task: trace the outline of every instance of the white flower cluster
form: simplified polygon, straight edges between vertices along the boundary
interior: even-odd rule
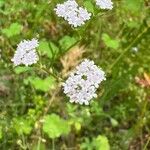
[[[104,71],[103,71],[95,65],[94,66],[94,62],[87,59],[85,59],[80,65],[76,67],[76,71],[72,73],[68,79],[67,79],[65,83],[63,83],[64,93],[70,98],[70,102],[74,102],[76,103],[88,105],[90,100],[97,97],[96,90],[99,86],[99,85],[102,81],[106,79]]]
[[[83,25],[85,22],[86,21],[90,19],[91,13],[87,13],[89,12],[84,8],[80,7],[79,6],[76,2],[75,0],[69,0],[67,1],[62,4],[57,4],[56,8],[54,9],[56,12],[56,13],[59,17],[63,17],[66,21],[68,21],[69,24],[74,26],[75,27]]]
[[[111,0],[96,0],[96,5],[100,7],[102,9],[112,9],[113,8],[113,4]]]
[[[39,58],[36,52],[35,48],[38,47],[39,44],[37,39],[33,39],[31,40],[24,40],[19,43],[17,47],[17,49],[15,53],[13,59],[12,57],[12,62],[13,62],[15,66],[23,64],[26,66],[34,64],[38,61]]]

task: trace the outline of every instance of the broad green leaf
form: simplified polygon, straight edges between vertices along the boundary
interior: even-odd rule
[[[14,118],[13,121],[13,127],[16,131],[18,135],[25,134],[30,134],[30,133],[32,129],[30,121],[23,118]]]
[[[110,146],[108,140],[106,136],[99,135],[94,141],[96,149],[97,150],[110,150]]]
[[[68,122],[63,119],[61,119],[58,115],[54,114],[49,115],[45,116],[44,121],[43,127],[43,131],[50,137],[48,138],[53,138],[51,139],[59,137],[62,135],[65,135],[69,133],[70,131],[70,127],[68,123]]]
[[[40,41],[38,49],[43,55],[47,55],[50,59],[56,57],[59,51],[58,47],[54,44],[54,43],[43,40],[44,41]]]
[[[68,36],[64,36],[63,38],[59,40],[59,42],[60,46],[63,51],[66,51],[78,41],[73,37]]]
[[[119,41],[117,40],[112,39],[108,34],[104,33],[103,35],[102,33],[102,39],[107,47],[114,48],[112,49],[117,49],[119,46]]]
[[[22,29],[22,25],[21,25],[18,23],[12,23],[9,28],[2,29],[2,33],[6,35],[7,37],[11,37],[17,35],[19,35],[20,34]]]
[[[19,66],[14,69],[14,70],[16,74],[24,73],[25,72],[31,70],[31,67],[21,67]]]
[[[91,1],[87,0],[83,2],[85,3],[83,4],[86,9],[90,12],[94,14],[94,7]]]
[[[26,79],[25,78],[24,83],[27,84],[31,83],[37,91],[38,90],[45,92],[49,91],[49,90],[54,88],[55,87],[55,83],[56,83],[54,78],[52,77],[48,77],[44,79],[42,79],[38,77],[30,77]]]

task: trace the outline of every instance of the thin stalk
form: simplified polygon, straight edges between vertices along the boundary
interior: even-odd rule
[[[40,150],[41,140],[40,136],[39,138],[38,143],[36,150]]]
[[[39,64],[38,67],[39,67],[38,70],[40,67],[40,71],[41,70],[49,75],[53,76],[58,82],[64,80],[62,78],[58,77],[56,76],[58,75],[56,75],[45,67],[43,65]]]
[[[143,35],[144,34],[148,31],[149,27],[146,28],[142,31],[144,32],[142,32],[133,40],[131,44],[129,44],[129,46],[124,49],[124,50],[115,61],[109,68],[108,70],[112,70],[112,69],[120,60],[132,46],[140,39]]]
[[[53,138],[52,141],[52,150],[55,150],[55,142]]]
[[[143,150],[147,150],[147,147],[150,142],[150,137],[149,137],[143,149]]]

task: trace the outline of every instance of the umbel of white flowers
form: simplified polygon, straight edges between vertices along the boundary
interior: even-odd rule
[[[39,60],[39,58],[36,52],[36,48],[40,45],[39,44],[37,39],[33,39],[31,40],[24,40],[19,43],[17,47],[17,49],[15,53],[13,58],[11,59],[15,66],[23,64],[26,66],[34,64]]]
[[[100,7],[102,9],[112,9],[113,8],[113,4],[111,0],[96,0],[96,5]]]
[[[102,69],[97,67],[94,63],[94,62],[87,59],[85,59],[80,65],[76,67],[76,71],[72,73],[71,74],[70,76],[63,85],[64,92],[70,99],[71,104],[73,102],[81,104],[89,105],[90,100],[97,97],[96,91],[99,86],[100,83],[104,80],[106,80],[104,71],[102,71]]]
[[[63,17],[66,21],[68,21],[69,24],[75,27],[80,26],[86,23],[84,22],[88,20],[89,20],[91,15],[91,13],[87,13],[89,12],[84,8],[80,7],[79,6],[76,2],[75,0],[68,0],[62,4],[57,4],[56,8],[54,9],[56,12],[56,13],[59,17]]]

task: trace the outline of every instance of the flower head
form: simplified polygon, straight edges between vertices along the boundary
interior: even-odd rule
[[[83,25],[85,22],[86,21],[90,19],[91,13],[88,13],[87,10],[81,7],[79,7],[75,0],[69,0],[67,1],[62,4],[57,4],[56,8],[54,9],[56,13],[59,17],[63,17],[66,21],[68,21],[69,24],[74,26],[75,27]]]
[[[96,0],[96,5],[100,7],[102,9],[112,9],[113,7],[113,2],[110,0]]]
[[[39,44],[37,39],[34,39],[30,40],[24,40],[19,43],[17,47],[17,49],[15,53],[13,58],[11,59],[15,66],[23,64],[26,66],[30,65],[35,64],[38,60],[39,59],[37,54],[35,48],[37,48]]]
[[[65,94],[70,98],[70,102],[74,102],[76,103],[88,105],[90,100],[97,97],[96,90],[99,86],[99,85],[102,81],[106,79],[105,77],[105,73],[99,68],[94,64],[94,62],[87,59],[85,59],[80,65],[76,67],[76,71],[71,74],[70,76],[63,85],[64,91]]]

